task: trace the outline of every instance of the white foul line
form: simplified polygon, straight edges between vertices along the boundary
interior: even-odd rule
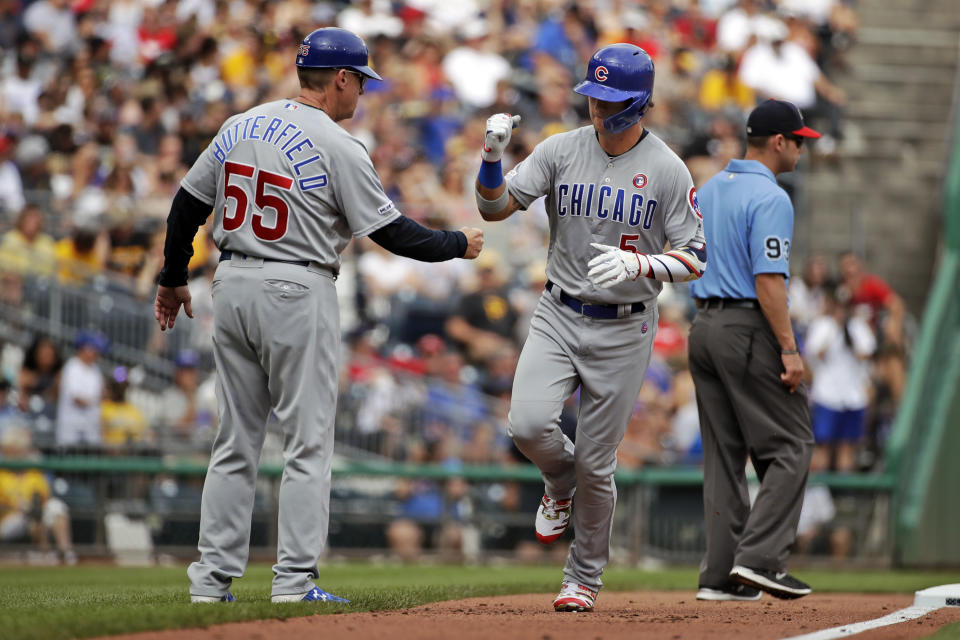
[[[792,636],[783,640],[832,640],[838,638],[844,638],[861,632],[918,618],[940,608],[939,606],[911,606],[876,619],[845,625],[796,636]]]

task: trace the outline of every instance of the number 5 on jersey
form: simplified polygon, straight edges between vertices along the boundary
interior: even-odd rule
[[[231,176],[238,176],[255,180],[254,203],[259,210],[253,213],[251,224],[254,235],[261,240],[272,242],[281,239],[287,231],[289,210],[287,203],[281,196],[265,192],[267,185],[283,191],[289,191],[294,183],[292,178],[263,170],[257,170],[254,166],[228,161],[224,163],[224,190],[225,199],[234,199],[233,215],[229,214],[230,204],[225,202],[222,222],[224,230],[228,232],[237,230],[243,225],[249,204],[246,186],[241,186],[246,180],[231,184]],[[264,225],[264,209],[274,209],[275,219],[272,226]]]

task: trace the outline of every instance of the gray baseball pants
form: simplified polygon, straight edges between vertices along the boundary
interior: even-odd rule
[[[707,549],[700,566],[700,586],[718,588],[727,584],[730,570],[735,565],[777,571],[785,569],[790,548],[795,539],[814,444],[806,391],[802,385],[792,395],[779,379],[783,369],[779,345],[762,311],[751,308],[700,309],[692,325],[689,343],[689,363],[696,390],[704,457],[704,505]],[[749,455],[760,481],[760,489],[751,510],[744,470]]]
[[[278,548],[271,595],[297,594],[311,590],[318,575],[317,565],[327,537],[340,334],[334,276],[324,268],[248,259],[234,258],[220,263],[213,282],[214,326],[213,344],[217,375],[219,430],[213,445],[202,497],[199,546],[201,559],[188,567],[191,595],[223,596],[233,580],[243,575],[247,561],[258,464],[268,417],[272,411],[282,430],[284,467],[279,493]]]
[[[532,318],[529,334],[520,355],[514,381],[509,418],[509,433],[520,450],[541,470],[547,495],[558,500],[575,495],[572,520],[575,537],[564,570],[565,580],[598,589],[602,586],[601,575],[607,563],[617,494],[614,479],[617,450],[634,409],[651,355],[658,315],[655,300],[643,312],[616,319],[594,319],[577,313],[557,300],[559,287],[544,293]],[[558,423],[563,404],[579,385],[580,405],[575,445],[562,433]]]

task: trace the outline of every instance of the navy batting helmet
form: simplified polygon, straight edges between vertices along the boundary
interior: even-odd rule
[[[630,104],[623,110],[605,119],[604,127],[612,133],[617,133],[630,127],[642,118],[652,94],[654,79],[654,64],[652,58],[640,47],[625,43],[616,43],[602,48],[595,52],[589,62],[586,78],[574,87],[575,92],[603,101],[618,102],[629,100]]]
[[[360,37],[349,31],[339,28],[329,27],[315,30],[305,37],[298,49],[296,66],[306,68],[346,68],[354,70],[376,80],[383,79],[368,66],[368,48]]]

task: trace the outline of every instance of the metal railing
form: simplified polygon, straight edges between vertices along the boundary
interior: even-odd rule
[[[105,334],[110,342],[110,348],[103,358],[107,363],[135,368],[142,373],[142,385],[155,390],[167,386],[172,378],[173,358],[177,351],[190,345],[190,323],[180,323],[160,341],[155,339],[158,331],[150,302],[137,298],[123,281],[105,276],[92,278],[88,283],[81,286],[60,284],[55,278],[22,275],[19,295],[0,299],[0,337],[26,346],[32,337],[40,335],[50,338],[64,353],[72,349],[77,331],[95,329]]]
[[[479,561],[490,554],[513,553],[518,543],[534,539],[529,527],[543,487],[539,472],[533,465],[465,465],[456,469],[433,465],[336,459],[332,472],[330,548],[333,553],[362,554],[384,553],[388,546],[386,531],[393,521],[405,517],[407,493],[397,491],[411,483],[415,490],[433,493],[444,506],[432,515],[413,516],[419,526],[430,530],[451,522],[472,533],[464,539],[476,540],[468,555]],[[51,474],[62,498],[70,505],[79,547],[89,553],[106,554],[104,516],[117,510],[150,523],[157,552],[193,556],[198,532],[200,489],[207,464],[201,460],[168,461],[161,458],[129,458],[51,457],[35,461],[0,460],[0,468],[16,469],[39,468]],[[628,563],[653,558],[668,563],[695,564],[703,553],[702,473],[697,468],[652,468],[616,472],[619,497],[612,541],[615,557]],[[889,504],[894,479],[885,475],[817,474],[810,482],[830,487],[838,514],[834,526],[843,525],[851,531],[853,554],[840,561],[884,566],[890,563]],[[265,464],[260,467],[252,543],[255,555],[268,557],[276,547],[276,498],[282,474],[282,465]],[[465,491],[449,496],[450,483],[461,483]],[[450,508],[456,502],[456,515]]]

